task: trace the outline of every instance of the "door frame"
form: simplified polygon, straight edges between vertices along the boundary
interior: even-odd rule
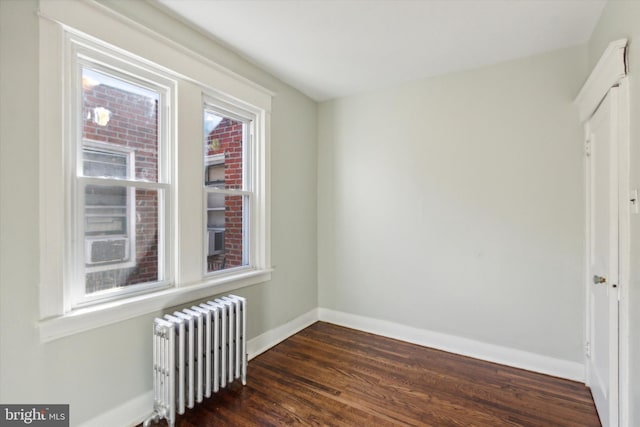
[[[630,159],[629,150],[630,139],[629,88],[627,73],[627,39],[621,39],[610,43],[574,101],[578,108],[580,122],[584,125],[585,157],[585,263],[584,267],[585,301],[585,381],[588,386],[590,380],[586,370],[589,351],[587,347],[591,334],[590,303],[589,287],[593,286],[589,260],[591,255],[590,181],[591,177],[590,162],[588,158],[589,149],[589,120],[611,88],[618,87],[617,112],[617,121],[612,125],[617,126],[618,221],[618,296],[619,300],[618,335],[618,426],[627,427],[629,422],[629,340],[628,336],[629,324],[628,290],[629,284],[630,252],[630,214],[631,208],[629,182]]]

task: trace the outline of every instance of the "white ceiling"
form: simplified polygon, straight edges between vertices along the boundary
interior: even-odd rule
[[[255,64],[316,100],[320,101],[427,77],[477,67],[587,42],[607,0],[156,0],[167,10],[185,20]]]

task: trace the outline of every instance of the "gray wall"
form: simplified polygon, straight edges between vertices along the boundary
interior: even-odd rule
[[[37,332],[39,264],[38,193],[38,34],[37,1],[0,1],[0,325],[0,403],[71,403],[72,425],[83,422],[151,390],[149,328],[155,313],[44,344],[40,343]],[[255,337],[317,307],[316,200],[316,103],[223,48],[143,2],[106,2],[108,6],[122,10],[129,16],[276,92],[272,113],[272,259],[275,269],[270,282],[243,289],[237,293],[249,298],[249,338]]]
[[[640,2],[619,0],[608,2],[588,44],[590,69],[595,65],[610,42],[620,38],[626,38],[630,40],[629,46],[630,72],[630,113],[631,121],[630,156],[631,160],[630,181],[630,188],[640,189],[640,170],[637,166],[640,158],[640,123],[638,119],[640,112],[640,87],[637,82],[640,77]],[[640,216],[631,214],[630,223],[631,260],[629,298],[629,306],[630,376],[629,380],[631,391],[629,408],[631,412],[628,426],[640,426],[640,368],[637,363],[640,358],[640,302],[640,265],[637,261],[640,257]]]
[[[572,100],[608,42],[624,35],[633,39],[640,30],[640,2],[610,1],[588,45],[330,101],[319,105],[242,59],[238,55],[140,1],[103,0],[106,5],[274,91],[272,123],[272,240],[273,280],[238,292],[250,299],[250,337],[254,337],[319,306],[582,363],[582,341],[584,333],[582,137]],[[0,402],[71,403],[73,425],[95,417],[151,389],[149,325],[155,313],[41,345],[37,336],[39,263],[38,196],[38,32],[35,0],[0,2]],[[632,364],[632,425],[639,425],[640,370]],[[631,310],[631,361],[640,358],[640,313]],[[640,266],[632,262],[631,307],[640,306]],[[640,254],[640,221],[636,215],[632,219],[632,260]],[[639,158],[640,122],[632,120],[632,158]],[[632,84],[632,117],[639,109],[640,89]],[[640,47],[631,40],[632,80]],[[640,171],[632,169],[632,187],[640,187]]]
[[[321,103],[319,111],[319,227],[319,306],[579,363],[583,361],[584,300],[583,181],[582,131],[572,102],[586,75],[586,47],[582,46]]]

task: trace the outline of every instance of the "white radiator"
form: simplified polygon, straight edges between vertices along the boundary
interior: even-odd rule
[[[174,426],[176,413],[183,414],[186,408],[193,408],[195,404],[217,392],[236,379],[241,379],[243,385],[246,385],[247,356],[246,345],[246,298],[230,295],[225,297],[194,306],[154,319],[153,330],[153,372],[154,410],[151,416],[146,419],[143,425],[147,427],[153,422],[165,417],[170,427]]]

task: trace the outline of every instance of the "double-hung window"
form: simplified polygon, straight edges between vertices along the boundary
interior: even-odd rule
[[[271,271],[269,250],[269,124],[272,93],[198,55],[88,3],[74,3],[73,10],[57,2],[42,2],[40,20],[40,246],[40,333],[44,341],[269,280]]]
[[[253,186],[251,170],[253,122],[250,115],[241,116],[242,111],[238,110],[234,112],[226,111],[215,104],[214,100],[209,99],[205,102],[203,116],[204,130],[204,186],[206,234],[205,243],[206,273],[209,274],[224,270],[247,266],[250,264],[251,208],[253,201]]]
[[[170,80],[153,73],[149,67],[106,57],[102,54],[85,46],[74,45],[70,92],[72,100],[70,143],[73,155],[70,161],[72,191],[69,228],[72,240],[69,251],[72,262],[70,274],[72,307],[145,291],[167,285],[169,276],[166,255],[171,185],[169,167],[170,101],[174,93]]]

